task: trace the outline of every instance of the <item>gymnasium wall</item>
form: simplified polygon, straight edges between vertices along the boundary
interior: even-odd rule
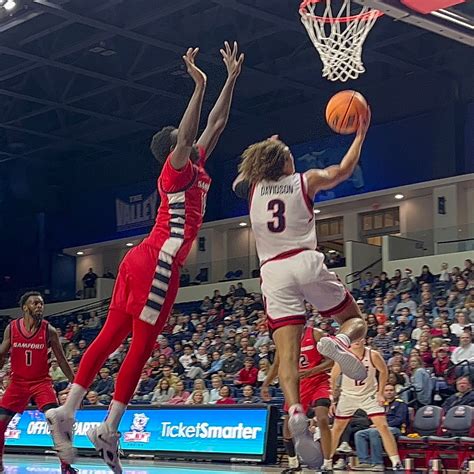
[[[18,162],[5,165],[0,188],[0,276],[13,275],[15,287],[29,287],[42,284],[51,277],[51,255],[61,249],[85,244],[142,235],[150,230],[152,222],[143,215],[118,227],[117,201],[130,205],[130,211],[146,214],[147,206],[159,203],[152,196],[156,189],[151,156],[144,158],[124,157],[125,168],[120,165],[123,180],[133,184],[121,187],[108,178],[103,166],[95,170],[90,161],[85,167],[78,166],[59,176],[52,184],[33,166]],[[474,172],[474,101],[466,96],[458,98],[455,87],[447,78],[431,77],[407,77],[402,86],[393,81],[375,85],[369,90],[362,90],[372,105],[376,125],[370,130],[361,165],[364,186],[353,180],[335,191],[335,196],[352,195],[375,189]],[[256,115],[254,120],[245,122],[232,117],[225,133],[209,164],[214,183],[209,194],[206,222],[248,213],[246,203],[236,198],[230,190],[230,185],[236,174],[239,153],[250,143],[278,132],[303,157],[315,151],[327,161],[338,159],[347,147],[347,138],[331,135],[323,120],[323,111],[315,107],[310,98],[302,97],[294,106],[267,114]],[[474,211],[472,198],[459,212],[459,218],[468,222]],[[302,160],[298,166],[301,171],[311,164],[311,160]],[[37,216],[44,209],[48,209],[41,224]],[[0,281],[0,292],[12,286]],[[407,97],[407,84],[414,93]],[[149,173],[150,179],[144,182],[142,177]],[[323,92],[329,98],[332,90]],[[8,195],[14,198],[6,204]],[[58,189],[58,181],[64,189]],[[327,195],[320,198],[331,199]]]
[[[445,158],[453,155],[455,147],[454,126],[449,118],[453,110],[447,109],[373,127],[368,135],[360,165],[351,179],[331,191],[323,193],[317,197],[316,201],[324,201],[435,179],[456,175],[456,162]],[[52,241],[62,248],[144,234],[151,228],[155,211],[159,201],[156,195],[155,182],[151,181],[131,186],[80,195],[80,201],[73,205],[68,213],[55,216],[50,228]],[[239,157],[226,161],[221,161],[222,157],[218,154],[209,162],[214,181],[208,200],[208,210],[205,217],[206,222],[248,214],[247,203],[237,198],[230,189],[237,172]],[[332,135],[324,138],[292,146],[298,171],[305,171],[312,167],[323,167],[339,162],[350,145],[352,137]],[[444,135],[437,133],[440,128],[444,128]],[[281,138],[292,143],[284,134]]]
[[[316,198],[316,203],[414,183],[457,175],[455,162],[446,158],[453,155],[455,147],[454,123],[444,123],[453,113],[449,106],[447,109],[401,120],[388,124],[372,127],[367,137],[360,163],[351,179],[343,183],[333,190],[321,193]],[[311,168],[319,168],[339,163],[352,142],[353,137],[349,136],[332,135],[319,140],[291,146],[297,170],[303,172]],[[221,213],[222,218],[240,216],[246,211],[246,204],[228,192],[235,175],[240,158],[235,158],[232,162],[225,163],[223,175],[222,192],[226,197]],[[445,125],[443,135],[438,132]]]
[[[472,259],[473,251],[469,251],[445,254],[409,258],[405,259],[390,259],[390,245],[385,245],[383,249],[383,268],[389,275],[393,275],[396,269],[403,269],[408,267],[412,270],[414,275],[417,276],[421,274],[421,269],[423,265],[428,265],[433,273],[436,274],[440,272],[441,266],[444,262],[448,263],[449,268],[456,266],[463,267],[463,263],[465,259],[470,258]],[[383,238],[385,243],[385,239],[391,239],[391,237],[387,236]]]

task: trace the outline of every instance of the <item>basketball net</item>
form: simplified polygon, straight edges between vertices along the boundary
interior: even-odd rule
[[[350,79],[357,79],[365,70],[362,59],[362,53],[363,45],[368,34],[378,18],[382,15],[380,11],[363,6],[358,14],[351,14],[351,0],[342,0],[342,4],[338,11],[331,8],[331,0],[303,0],[300,6],[301,19],[315,47],[319,53],[323,64],[323,76],[332,81],[340,81],[344,82]],[[318,5],[320,5],[321,15],[316,14]]]

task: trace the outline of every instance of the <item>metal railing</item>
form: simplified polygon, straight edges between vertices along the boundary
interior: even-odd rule
[[[382,258],[378,258],[378,259],[374,261],[365,267],[360,270],[358,270],[347,275],[346,276],[345,280],[347,285],[349,285],[361,280],[361,275],[375,266],[382,262]]]

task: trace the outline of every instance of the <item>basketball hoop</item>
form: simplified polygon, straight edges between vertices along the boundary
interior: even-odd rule
[[[362,50],[366,37],[377,20],[383,13],[378,10],[363,6],[357,14],[351,14],[351,0],[344,0],[338,1],[341,5],[338,12],[336,7],[333,13],[331,6],[331,0],[303,0],[300,6],[301,19],[313,43],[320,55],[323,65],[323,76],[332,81],[340,80],[344,82],[350,79],[357,79],[359,75],[365,72],[362,60]],[[320,5],[321,15],[316,15],[318,5]]]

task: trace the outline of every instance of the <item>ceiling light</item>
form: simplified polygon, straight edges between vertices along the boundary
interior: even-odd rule
[[[75,254],[79,256],[85,255],[84,254],[84,252],[83,251],[79,251]]]
[[[108,49],[110,50],[106,50],[100,53],[101,55],[106,57],[111,56],[117,54],[117,52],[113,50],[112,50]]]
[[[133,247],[135,245],[131,242],[129,242],[125,244],[127,245],[125,246],[129,247]]]
[[[105,51],[105,48],[104,48],[100,46],[97,46],[90,49],[89,48],[89,52],[95,53],[98,54],[103,53],[101,52]]]
[[[393,197],[397,200],[401,200],[405,197],[404,195],[399,193],[400,194],[397,194]]]
[[[313,210],[314,214],[318,214],[322,212],[321,211],[320,209],[315,209]]]
[[[248,224],[245,222],[240,222],[239,225],[241,227],[246,227]]]
[[[14,9],[17,5],[15,1],[13,0],[8,0],[4,5],[5,10],[10,11]]]

